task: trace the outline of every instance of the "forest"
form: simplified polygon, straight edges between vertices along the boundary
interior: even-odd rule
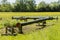
[[[48,4],[43,1],[38,4],[36,4],[35,0],[16,0],[14,4],[13,2],[12,4],[6,0],[2,0],[0,4],[0,12],[60,12],[60,2],[52,2],[49,4]]]

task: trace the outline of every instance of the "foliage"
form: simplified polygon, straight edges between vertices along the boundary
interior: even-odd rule
[[[11,4],[8,2],[6,1],[8,0],[2,0],[2,4],[0,4],[0,11],[3,12],[11,12],[13,8]]]
[[[15,20],[12,21],[8,20],[4,22],[4,26],[7,27],[16,27],[16,25],[17,21]]]
[[[57,12],[58,11],[59,13],[60,9],[60,3],[58,2],[52,2],[49,4],[48,4],[43,1],[38,4],[35,3],[35,0],[16,0],[16,2],[11,4],[8,2],[6,1],[8,0],[2,0],[1,4],[2,3],[1,5],[0,3],[0,12]]]

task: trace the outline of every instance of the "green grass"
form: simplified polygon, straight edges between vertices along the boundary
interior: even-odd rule
[[[50,26],[49,26],[41,30],[37,30],[33,32],[31,32],[28,34],[19,34],[16,36],[0,36],[0,40],[60,40],[60,19],[57,21],[59,22],[53,21],[49,23],[54,23],[56,25]],[[6,20],[6,19],[9,20],[7,19],[11,20],[11,17],[14,16],[60,16],[60,12],[25,12],[27,13],[23,12],[24,13],[20,12],[12,13],[13,12],[8,13],[10,12],[0,12],[0,17],[4,18]],[[2,20],[3,24],[5,21],[3,20]],[[2,14],[1,15],[1,13],[2,13]],[[4,13],[5,13],[5,14],[4,15]],[[30,13],[31,13],[31,14],[30,15]],[[38,14],[37,15],[37,13],[38,13]]]

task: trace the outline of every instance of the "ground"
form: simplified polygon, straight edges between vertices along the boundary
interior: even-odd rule
[[[41,29],[41,30],[39,29],[38,30],[35,30],[33,31],[34,28],[35,28],[35,24],[32,25],[28,25],[23,27],[24,30],[25,30],[24,32],[27,32],[25,34],[18,34],[17,36],[0,36],[0,40],[60,40],[60,19],[58,21],[57,20],[47,21],[47,25],[49,25],[49,24],[54,24],[54,25],[50,25],[50,26],[48,26],[45,28],[44,29]],[[12,16],[60,16],[60,12],[0,12],[0,17],[2,17],[3,19],[2,21],[0,21],[1,22],[0,24],[0,27],[2,27],[4,22],[8,22],[6,20],[11,20],[11,18]],[[37,28],[40,27],[38,26]],[[25,28],[27,28],[26,30]],[[1,23],[3,23],[1,24]],[[24,28],[24,27],[26,27]],[[30,29],[30,30],[29,30]],[[27,33],[28,32],[28,33]]]

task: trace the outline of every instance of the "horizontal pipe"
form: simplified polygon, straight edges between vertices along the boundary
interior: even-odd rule
[[[23,26],[35,23],[42,22],[48,20],[52,20],[57,18],[49,17],[45,17],[47,18],[38,19],[33,21],[21,23],[20,22],[21,26]]]

